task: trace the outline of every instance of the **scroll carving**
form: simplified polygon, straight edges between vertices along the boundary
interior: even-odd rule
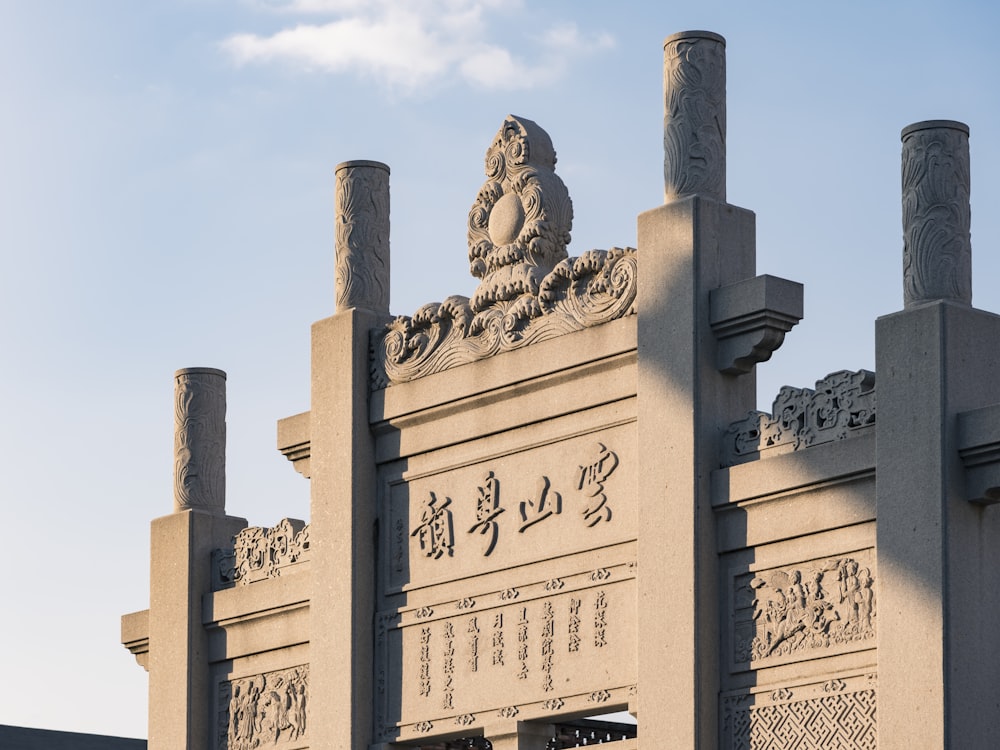
[[[292,668],[221,683],[220,688],[220,734],[218,743],[220,750],[253,750],[272,747],[303,746],[296,743],[304,738],[307,732],[308,664]]]
[[[176,511],[198,509],[221,513],[225,511],[226,374],[220,370],[209,368],[191,368],[176,371],[175,378],[174,501]]]
[[[338,165],[336,172],[335,246],[336,264],[335,290],[337,312],[357,307],[388,313],[390,288],[389,219],[389,168],[384,164],[371,161],[352,161]]]
[[[736,601],[734,615],[734,660],[739,663],[753,663],[762,659],[779,656],[793,656],[835,645],[870,640],[875,637],[876,613],[874,574],[867,558],[862,560],[852,557],[833,558],[786,570],[776,570],[746,575],[737,580]]]
[[[285,518],[273,528],[251,527],[244,529],[234,536],[232,549],[216,550],[214,557],[216,590],[237,585],[246,585],[258,581],[281,576],[290,567],[308,560],[310,555],[309,526],[298,520]]]
[[[874,425],[876,417],[875,374],[864,369],[856,372],[838,371],[817,382],[815,390],[783,386],[774,401],[771,414],[756,411],[750,412],[746,418],[732,424],[724,438],[721,458],[722,464],[727,466],[750,460],[771,449],[796,450],[853,436]]]
[[[719,35],[702,31],[679,33],[667,38],[664,43],[664,163],[665,197],[667,201],[698,194],[721,201],[726,198],[726,99],[725,40]]]
[[[482,281],[471,299],[453,295],[442,302],[424,305],[411,316],[398,316],[372,343],[372,383],[375,388],[408,381],[635,313],[637,261],[635,249],[590,250],[577,259],[566,256],[572,222],[572,204],[564,184],[554,171],[555,153],[548,135],[532,121],[509,116],[486,154],[486,180],[470,211],[468,225],[469,259],[472,274]]]
[[[968,126],[950,121],[927,121],[912,125],[902,130],[902,204],[904,247],[904,303],[906,307],[932,300],[945,299],[971,304],[970,175]]]

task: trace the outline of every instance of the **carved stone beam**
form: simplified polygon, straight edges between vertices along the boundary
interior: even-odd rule
[[[990,406],[958,414],[958,449],[965,471],[965,481],[966,497],[970,502],[984,505],[1000,503],[1000,404],[995,404]]]
[[[902,129],[902,198],[904,297],[904,308],[935,300],[950,300],[971,306],[972,290],[971,265],[969,127],[963,123],[943,120],[917,122]]]
[[[193,509],[219,514],[225,513],[226,372],[211,368],[189,368],[178,370],[175,375],[174,503],[175,512]]]
[[[389,192],[389,166],[375,161],[348,161],[336,166],[335,217],[335,240],[336,272],[335,283],[336,312],[357,308],[388,314],[390,299]]]
[[[803,286],[799,283],[768,275],[759,276],[713,290],[710,294],[710,325],[718,341],[717,366],[720,372],[733,375],[749,374],[756,363],[766,361],[783,342],[785,333],[803,318]]]
[[[668,36],[664,43],[664,165],[665,201],[670,202],[693,195],[699,195],[722,202],[726,201],[726,94],[725,39],[717,34],[705,31],[687,31]]]

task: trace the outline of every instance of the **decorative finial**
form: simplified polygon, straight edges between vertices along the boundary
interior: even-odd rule
[[[537,296],[542,279],[561,261],[566,258],[572,223],[572,204],[566,187],[554,171],[556,155],[548,134],[532,121],[509,114],[486,154],[485,169],[487,178],[470,211],[468,222],[468,243],[471,274],[482,280],[470,302],[471,311],[478,314],[496,302],[514,300],[524,295]]]
[[[942,120],[917,122],[902,129],[902,193],[904,308],[925,302],[945,299],[970,304],[972,299],[969,128],[961,122]]]
[[[178,370],[175,375],[174,503],[176,512],[191,509],[205,510],[220,514],[225,513],[226,372],[211,368],[189,368]]]
[[[390,298],[389,191],[389,166],[375,161],[348,161],[336,166],[335,229],[336,275],[335,290],[337,313],[354,307],[388,314]]]
[[[705,31],[686,31],[669,36],[664,42],[664,164],[665,198],[667,202],[697,194],[724,202],[726,198],[726,94],[725,39],[717,34]]]

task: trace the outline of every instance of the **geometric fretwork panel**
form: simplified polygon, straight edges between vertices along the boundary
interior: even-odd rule
[[[723,699],[722,736],[724,750],[876,750],[876,691],[873,679],[867,679],[871,686],[851,691],[843,680],[826,681],[819,690],[806,688],[780,689],[767,694],[730,696]],[[799,699],[798,695],[820,694]]]

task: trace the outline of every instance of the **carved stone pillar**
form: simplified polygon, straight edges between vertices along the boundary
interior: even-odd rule
[[[935,120],[915,123],[902,130],[902,191],[904,306],[908,308],[921,303],[942,299],[971,304],[970,177],[968,126],[956,121]]]
[[[210,368],[187,368],[175,372],[174,504],[175,512],[193,509],[220,514],[225,513],[226,373],[221,370]]]
[[[389,199],[389,166],[375,161],[350,161],[339,164],[336,168],[335,225],[336,280],[335,285],[336,313],[355,307],[379,313],[388,313],[390,290]]]
[[[687,31],[668,36],[664,43],[664,162],[665,200],[669,202],[696,194],[722,202],[726,200],[726,160],[725,39],[720,35],[705,31]]]

